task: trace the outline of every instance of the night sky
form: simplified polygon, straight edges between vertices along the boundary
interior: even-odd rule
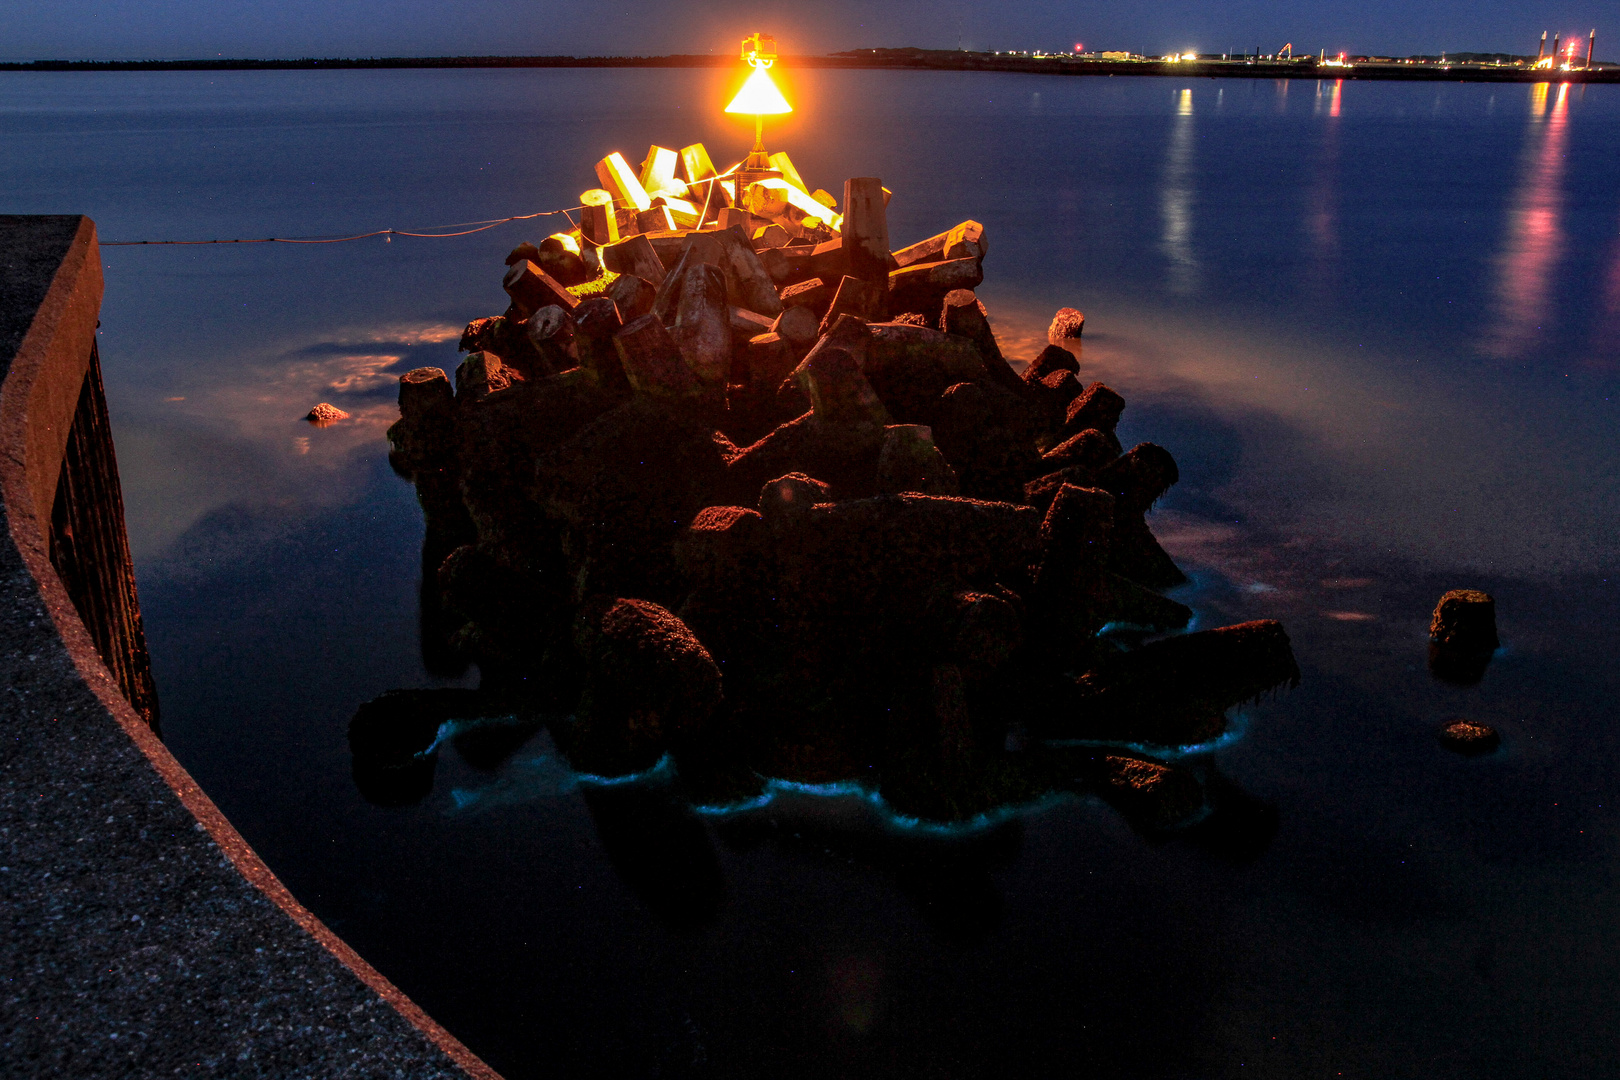
[[[776,34],[785,52],[813,54],[858,47],[907,46],[983,49],[1120,49],[1155,54],[1171,51],[1275,50],[1290,41],[1297,50],[1403,55],[1467,50],[1532,53],[1541,30],[1583,37],[1594,26],[1600,32],[1599,59],[1613,53],[1602,46],[1605,32],[1620,33],[1620,0],[1557,0],[1544,6],[1455,0],[1322,0],[1305,4],[1283,0],[1174,0],[1153,4],[1004,0],[991,4],[954,0],[916,0],[879,4],[848,0],[799,0],[795,3],[683,2],[672,0],[548,3],[529,0],[94,0],[23,0],[0,5],[0,58],[168,58],[529,54],[634,55],[731,51],[746,32],[757,29]]]

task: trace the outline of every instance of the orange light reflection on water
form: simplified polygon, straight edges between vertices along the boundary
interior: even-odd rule
[[[1522,355],[1533,345],[1552,317],[1552,278],[1564,241],[1561,221],[1567,133],[1568,84],[1560,84],[1549,116],[1544,114],[1549,91],[1546,83],[1536,83],[1531,89],[1530,126],[1521,160],[1521,178],[1508,215],[1507,240],[1497,261],[1496,312],[1482,348],[1488,354],[1506,360]]]

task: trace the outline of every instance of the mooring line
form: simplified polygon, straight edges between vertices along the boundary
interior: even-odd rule
[[[429,229],[460,229],[464,226],[475,226],[455,232],[415,231],[383,229],[345,236],[277,237],[249,239],[104,241],[99,246],[180,246],[275,243],[302,244],[328,244],[348,242],[378,236],[401,236],[421,238],[446,238],[470,235],[491,229],[507,223],[547,216],[563,215],[573,224],[570,211],[583,209],[577,206],[571,208],[538,212],[482,221],[427,227]]]
[[[579,227],[571,213],[585,209],[582,204],[568,208],[537,212],[488,220],[427,227],[431,229],[463,229],[456,232],[436,232],[383,229],[345,236],[279,237],[246,239],[101,241],[100,247],[127,246],[184,246],[275,243],[300,244],[330,244],[347,242],[379,236],[401,236],[421,238],[446,238],[470,235],[491,229],[507,223],[547,216],[563,215],[567,218],[571,227]],[[703,214],[705,221],[712,201],[714,185],[741,169],[741,162],[722,172],[691,184],[707,184]]]

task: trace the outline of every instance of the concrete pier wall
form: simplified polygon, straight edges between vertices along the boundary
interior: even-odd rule
[[[379,974],[294,899],[166,749],[157,734],[157,700],[142,634],[95,339],[103,283],[94,223],[80,216],[0,217],[0,1066],[3,1075],[95,1077],[189,1076],[495,1078],[495,1073]]]

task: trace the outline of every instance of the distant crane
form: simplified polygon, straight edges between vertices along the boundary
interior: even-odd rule
[[[1288,59],[1293,59],[1292,46],[1291,42],[1286,44],[1276,53],[1275,58],[1279,60],[1283,59],[1286,52]]]

